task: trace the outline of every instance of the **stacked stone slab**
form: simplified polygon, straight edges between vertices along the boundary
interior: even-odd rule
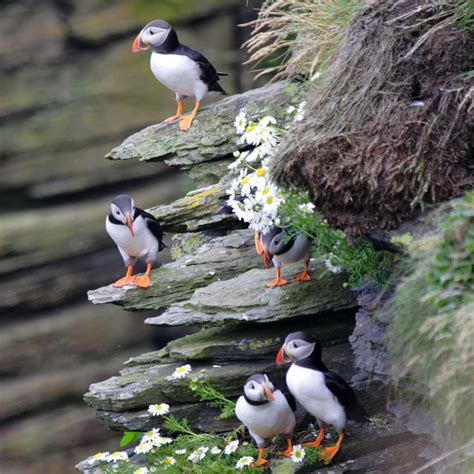
[[[150,403],[165,402],[171,404],[171,412],[190,421],[192,426],[205,431],[224,431],[235,426],[237,420],[219,420],[215,410],[196,400],[185,380],[168,380],[176,367],[188,363],[192,365],[194,376],[206,372],[214,387],[233,399],[239,394],[244,380],[253,373],[264,372],[280,383],[285,372],[275,366],[274,357],[286,334],[296,329],[305,329],[317,335],[328,349],[332,364],[348,377],[352,375],[347,339],[352,330],[355,299],[351,291],[343,287],[345,275],[328,273],[321,261],[312,262],[313,280],[306,283],[293,283],[283,288],[267,289],[264,283],[273,277],[273,269],[264,270],[261,259],[255,252],[253,233],[233,217],[219,212],[231,177],[228,167],[234,150],[243,149],[233,126],[234,118],[244,108],[249,117],[274,116],[282,125],[289,125],[292,119],[287,110],[290,105],[298,105],[306,87],[295,83],[282,82],[226,99],[201,112],[190,132],[182,134],[175,125],[153,125],[130,137],[107,156],[115,160],[159,161],[186,170],[200,188],[169,205],[152,208],[151,212],[161,221],[166,231],[175,233],[172,254],[175,260],[153,271],[151,289],[105,287],[89,292],[89,299],[95,304],[114,303],[129,311],[155,310],[157,315],[147,319],[146,324],[195,328],[197,332],[173,341],[160,350],[130,358],[118,376],[92,385],[85,397],[86,403],[97,409],[97,419],[111,429],[145,431],[158,424],[146,411]],[[290,277],[300,271],[300,264],[285,267],[285,275]]]

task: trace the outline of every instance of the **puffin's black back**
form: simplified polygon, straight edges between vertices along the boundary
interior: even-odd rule
[[[165,42],[158,47],[154,48],[154,52],[161,54],[173,54],[186,56],[198,64],[201,72],[201,79],[208,87],[209,91],[217,92],[228,95],[218,82],[220,76],[226,76],[227,74],[218,72],[205,56],[189,47],[181,44],[173,27],[171,29]]]

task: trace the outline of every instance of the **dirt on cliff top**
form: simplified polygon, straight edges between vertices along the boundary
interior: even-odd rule
[[[304,120],[296,126],[292,138],[282,145],[274,164],[273,176],[280,184],[301,186],[309,189],[314,203],[330,224],[342,229],[353,239],[375,229],[391,229],[417,214],[424,204],[441,201],[460,195],[474,183],[472,92],[474,88],[473,71],[474,48],[472,14],[467,1],[445,0],[426,2],[416,0],[383,1],[373,3],[355,17],[331,65],[308,95]]]

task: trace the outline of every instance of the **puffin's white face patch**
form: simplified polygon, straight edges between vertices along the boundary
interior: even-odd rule
[[[114,218],[125,224],[126,222],[126,218],[121,211],[120,208],[113,203],[111,203],[111,211]],[[132,203],[133,205],[133,200]]]
[[[170,32],[170,29],[165,29],[157,27],[147,27],[142,33],[141,36],[142,41],[154,47],[158,47],[162,45],[166,40]]]
[[[287,343],[285,349],[288,355],[292,357],[297,360],[303,359],[309,356],[313,351],[316,343],[310,343],[301,339],[295,339]]]

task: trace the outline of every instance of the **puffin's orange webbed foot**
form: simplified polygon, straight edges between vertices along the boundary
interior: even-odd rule
[[[147,266],[146,271],[143,276],[139,277],[135,277],[135,283],[138,287],[143,288],[149,288],[151,283],[150,281],[150,277],[149,276],[152,268],[152,264],[148,262]]]
[[[326,447],[321,450],[321,458],[326,462],[331,462],[339,450],[342,443],[342,441],[344,437],[344,433],[342,432],[343,433],[339,433],[338,441],[337,442],[334,446],[330,446]]]
[[[200,106],[200,102],[198,101],[197,101],[193,110],[190,114],[185,116],[180,119],[179,123],[179,127],[181,131],[188,131],[191,127],[193,120],[195,117],[198,111]]]
[[[133,266],[129,265],[127,268],[127,274],[122,278],[116,281],[113,285],[113,286],[117,288],[121,288],[125,286],[130,285],[135,283],[135,279],[132,275],[133,270]]]
[[[317,436],[315,440],[311,442],[305,443],[303,443],[303,446],[309,446],[315,448],[319,447],[324,438],[325,430],[324,426],[323,428],[320,428]]]
[[[307,271],[303,271],[302,273],[296,275],[293,279],[297,281],[309,281],[312,279]]]
[[[165,123],[169,123],[182,117],[182,114],[177,114],[172,116],[171,116],[162,121]]]
[[[283,286],[289,283],[288,282],[288,281],[281,278],[277,278],[267,283],[266,286],[268,288],[273,288],[279,286]]]
[[[171,116],[164,120],[164,123],[168,123],[173,121],[182,117],[183,107],[183,103],[182,101],[178,101],[178,105],[176,114],[172,116]]]
[[[282,452],[283,456],[287,457],[291,457],[293,452],[293,450],[291,438],[288,438],[287,441],[287,449]]]
[[[258,453],[258,458],[254,464],[256,466],[262,466],[266,464],[267,464],[268,461],[267,460],[263,458],[264,450],[263,448],[259,448]]]
[[[268,288],[274,288],[274,287],[286,285],[288,282],[288,281],[281,278],[281,270],[280,268],[276,268],[276,278],[273,280],[267,283],[266,286]]]
[[[115,282],[113,285],[113,286],[117,288],[121,288],[125,286],[130,285],[135,283],[135,281],[134,277],[123,277]]]
[[[144,275],[140,277],[135,277],[135,283],[137,287],[144,288],[149,288],[151,284],[150,278],[147,274]]]
[[[312,279],[311,278],[308,272],[309,268],[309,261],[305,261],[304,264],[304,271],[294,277],[294,280],[299,281],[309,281]]]
[[[321,449],[321,458],[326,462],[331,462],[339,450],[340,449],[336,446],[328,446],[330,447],[325,447]]]

